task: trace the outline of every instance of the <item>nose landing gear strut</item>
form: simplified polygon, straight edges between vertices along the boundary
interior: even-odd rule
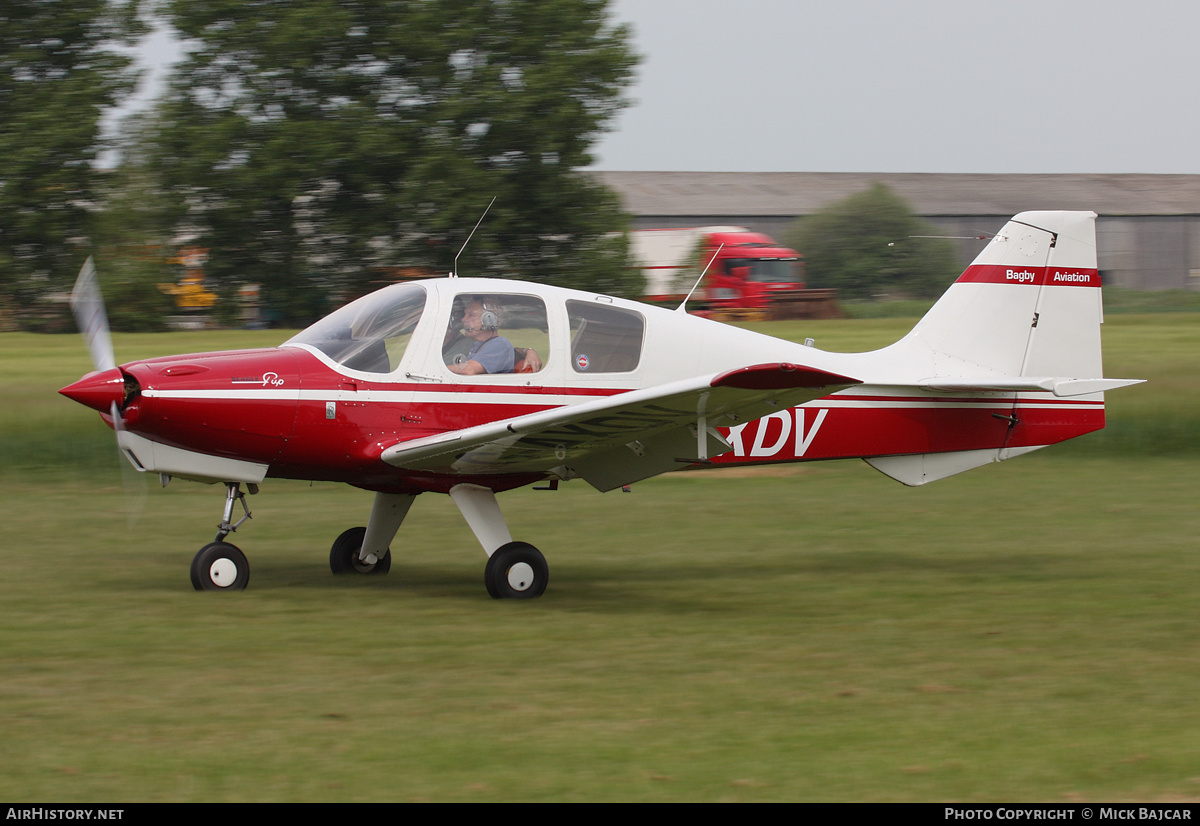
[[[194,589],[203,591],[245,590],[249,577],[249,567],[247,558],[241,550],[224,539],[252,516],[245,499],[246,493],[241,490],[240,482],[226,483],[226,498],[222,518],[214,541],[202,547],[193,559],[191,566],[191,579]],[[232,522],[234,502],[239,502],[245,514],[236,522]],[[258,492],[257,484],[247,484],[248,492],[252,495]]]

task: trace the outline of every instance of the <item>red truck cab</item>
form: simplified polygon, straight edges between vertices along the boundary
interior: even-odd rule
[[[770,302],[770,294],[775,291],[804,289],[803,262],[798,252],[780,245],[767,235],[747,231],[709,232],[705,243],[701,268],[713,261],[708,268],[704,283],[704,294],[709,306],[715,309],[766,309]]]

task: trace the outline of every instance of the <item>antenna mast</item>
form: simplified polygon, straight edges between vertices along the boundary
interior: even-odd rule
[[[715,261],[725,244],[723,242],[717,249],[693,286],[681,303],[676,309],[676,312],[681,312],[686,313],[685,306],[687,301],[701,282],[704,276]]]
[[[491,200],[473,229],[455,257],[454,262],[454,267],[450,277],[453,278],[458,278],[457,267],[457,262],[459,258],[481,223],[493,204],[497,196],[493,196]]]

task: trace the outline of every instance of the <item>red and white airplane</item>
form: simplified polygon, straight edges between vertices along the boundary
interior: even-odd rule
[[[215,540],[199,550],[190,571],[197,590],[242,590],[249,580],[247,558],[225,538],[249,517],[243,485],[253,494],[267,477],[345,482],[376,494],[366,526],[344,531],[331,546],[333,572],[385,573],[391,566],[390,545],[418,493],[449,493],[488,556],[484,582],[493,598],[532,598],[545,591],[548,564],[535,546],[512,540],[495,493],[536,483],[583,479],[603,492],[682,468],[859,457],[904,484],[919,485],[1103,428],[1105,391],[1137,382],[1102,378],[1100,326],[1102,315],[1093,212],[1025,212],[1012,219],[910,333],[889,347],[869,353],[836,354],[672,311],[602,295],[513,281],[453,277],[394,285],[354,301],[273,349],[193,354],[115,364],[90,262],[75,287],[76,310],[98,369],[60,392],[98,411],[117,432],[120,448],[137,470],[226,485],[225,509]],[[235,523],[235,502],[246,514]]]

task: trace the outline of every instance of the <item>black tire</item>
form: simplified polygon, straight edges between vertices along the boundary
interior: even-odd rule
[[[485,569],[485,583],[489,595],[496,599],[533,599],[542,595],[548,583],[548,565],[542,553],[534,546],[521,542],[511,542],[502,546],[491,555]]]
[[[223,542],[213,542],[202,547],[193,559],[191,566],[191,580],[194,588],[199,591],[240,591],[247,587],[249,576],[249,567],[247,558],[236,546]]]
[[[386,574],[390,569],[391,557],[389,548],[374,564],[366,564],[359,561],[358,554],[362,547],[366,532],[366,527],[356,527],[343,532],[333,543],[330,554],[330,569],[335,574],[351,573],[370,574]]]

